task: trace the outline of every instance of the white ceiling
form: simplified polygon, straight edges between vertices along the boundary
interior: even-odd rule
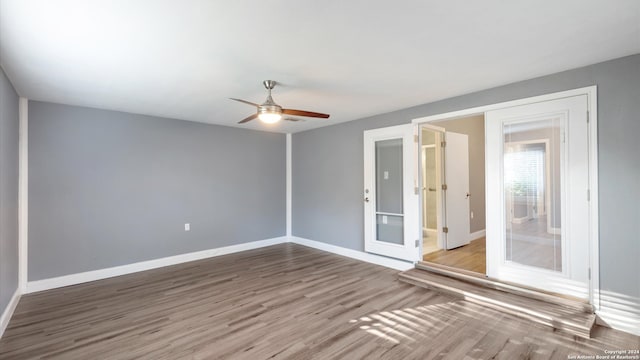
[[[251,1],[171,0],[0,0],[0,62],[20,95],[32,99],[279,132],[295,132],[369,116],[640,52],[640,0],[523,0],[515,1],[423,0],[389,1],[289,0]],[[274,100],[284,107],[330,113],[331,119],[307,119],[303,122],[266,125],[255,120],[243,126],[235,124],[255,109],[227,98],[236,97],[259,103],[267,96],[261,81],[270,78],[282,83],[274,90]]]

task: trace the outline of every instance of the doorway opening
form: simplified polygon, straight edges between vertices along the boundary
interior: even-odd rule
[[[421,149],[420,153],[422,201],[422,260],[484,275],[486,274],[486,262],[485,177],[485,129],[484,114],[480,114],[420,125]]]
[[[422,233],[423,239],[422,256],[432,253],[444,248],[442,241],[444,239],[438,237],[441,220],[441,193],[437,190],[442,188],[441,179],[441,132],[427,128],[422,128],[421,156],[422,174],[422,194],[423,198],[422,205]]]

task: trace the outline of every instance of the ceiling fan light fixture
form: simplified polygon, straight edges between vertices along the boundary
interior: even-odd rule
[[[258,117],[261,121],[265,123],[270,124],[276,123],[282,119],[282,115],[279,113],[275,112],[263,112],[258,115]]]
[[[258,107],[258,118],[263,122],[268,124],[272,124],[277,122],[281,120],[283,111],[281,107],[274,102],[269,94],[266,102],[262,104]]]

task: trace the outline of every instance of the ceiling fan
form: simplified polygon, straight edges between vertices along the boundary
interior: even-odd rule
[[[271,95],[271,91],[277,83],[273,80],[266,80],[262,83],[268,91],[268,96],[264,103],[260,104],[256,104],[242,99],[230,98],[233,100],[241,102],[250,105],[254,106],[258,109],[256,113],[240,121],[239,124],[248,122],[257,118],[266,123],[275,123],[281,120],[294,121],[299,121],[298,119],[292,118],[286,118],[282,115],[288,115],[321,118],[329,118],[329,114],[320,113],[301,110],[289,109],[285,109],[274,102]]]

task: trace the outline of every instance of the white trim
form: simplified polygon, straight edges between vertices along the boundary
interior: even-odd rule
[[[286,236],[292,236],[292,134],[287,132],[286,137]]]
[[[31,293],[41,291],[109,278],[172,265],[224,255],[288,242],[288,237],[278,237],[269,239],[245,243],[172,256],[130,264],[80,273],[73,274],[52,278],[27,282],[26,293]]]
[[[590,219],[589,236],[591,245],[590,258],[590,270],[591,275],[590,298],[596,312],[600,307],[600,285],[599,274],[600,270],[599,263],[599,214],[598,155],[598,126],[597,121],[598,117],[597,104],[597,86],[592,86],[586,89],[589,113],[588,117],[589,121],[589,138],[588,149],[589,153],[588,157],[589,165],[589,184],[590,198],[589,211]]]
[[[475,115],[481,115],[488,111],[501,109],[523,105],[525,105],[568,97],[583,95],[588,95],[591,99],[595,99],[596,91],[596,85],[592,86],[575,89],[531,97],[515,100],[480,106],[461,110],[444,113],[418,118],[412,120],[412,123],[417,124],[421,124],[431,122],[464,117],[469,117]],[[596,109],[595,101],[591,102],[591,110]],[[596,112],[597,111],[592,111],[592,117],[593,117]]]
[[[290,242],[300,245],[306,246],[335,254],[370,263],[390,268],[401,271],[405,271],[414,268],[414,264],[413,263],[377,255],[338,246],[299,237],[291,236]]]
[[[3,335],[17,306],[18,303],[21,296],[20,288],[17,288],[10,300],[7,306],[3,312],[0,318],[0,339]]]
[[[426,129],[436,133],[445,133],[446,131],[447,130],[443,127],[433,125],[429,124],[421,124],[422,126],[420,127],[422,131],[422,129]],[[419,143],[422,144],[422,141]]]
[[[602,291],[601,294],[602,309],[596,311],[598,324],[640,336],[640,298],[630,296],[608,291]]]
[[[21,292],[25,292],[28,279],[28,99],[20,97],[19,102],[19,180],[18,221],[18,254],[18,287]]]
[[[486,236],[486,229],[478,231],[469,234],[469,240],[472,241],[479,239]]]

